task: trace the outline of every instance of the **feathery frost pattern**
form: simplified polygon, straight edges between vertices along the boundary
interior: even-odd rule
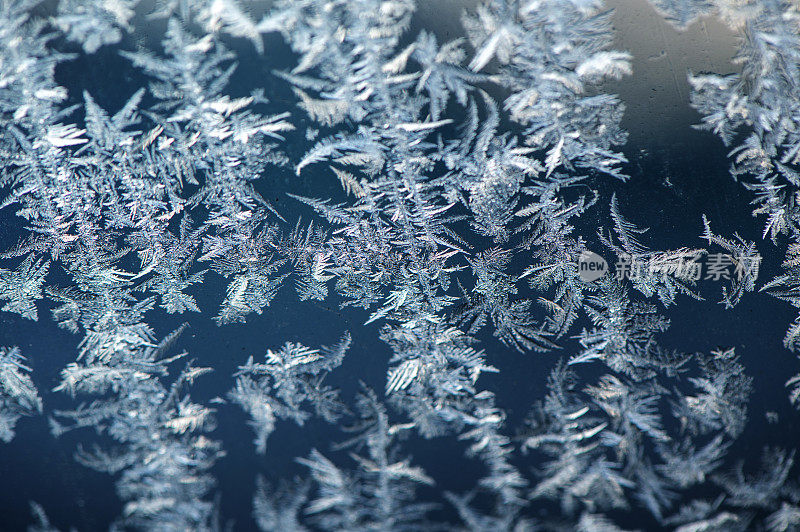
[[[42,401],[32,380],[29,375],[31,369],[24,365],[24,358],[20,353],[19,348],[0,347],[0,440],[7,443],[13,439],[15,435],[14,428],[19,419],[24,415],[33,415],[42,412]]]
[[[601,0],[482,0],[461,14],[462,36],[444,38],[418,16],[414,0],[276,0],[267,7],[238,0],[58,0],[0,0],[0,224],[11,229],[0,235],[0,327],[4,335],[56,326],[75,336],[76,353],[65,358],[53,383],[41,367],[70,349],[28,360],[36,339],[12,338],[21,347],[0,347],[0,447],[50,430],[46,445],[67,446],[78,465],[111,476],[121,513],[103,526],[112,530],[209,530],[258,528],[265,531],[483,530],[799,530],[800,508],[795,449],[767,443],[760,463],[742,450],[762,420],[761,403],[750,400],[765,386],[747,343],[714,335],[717,347],[686,347],[697,338],[671,324],[685,307],[737,312],[766,293],[800,309],[800,25],[800,9],[785,0],[651,0],[652,6],[680,31],[715,15],[741,35],[737,74],[687,73],[693,106],[702,116],[699,126],[731,147],[731,173],[753,196],[754,214],[766,220],[761,239],[786,250],[781,273],[759,284],[760,243],[717,228],[725,222],[699,213],[690,243],[662,248],[645,210],[631,206],[626,189],[636,178],[622,123],[625,106],[609,87],[632,76],[635,50],[614,50],[614,15]],[[30,531],[74,527],[42,499],[30,502]],[[112,63],[118,86],[98,87],[79,67]],[[301,323],[285,302],[296,299],[298,307],[341,317],[341,323]],[[712,289],[695,267],[712,259],[733,269]],[[788,403],[800,407],[800,374],[787,379]],[[789,351],[800,347],[800,317],[782,339]],[[329,324],[341,338],[331,346],[310,347]],[[785,428],[797,422],[790,407],[765,417]],[[598,277],[586,277],[586,256],[610,261]],[[252,516],[226,515],[234,502],[252,501]],[[233,486],[227,471],[244,463],[249,477]],[[526,404],[510,402],[510,389],[522,390]],[[275,327],[285,338],[259,336]]]

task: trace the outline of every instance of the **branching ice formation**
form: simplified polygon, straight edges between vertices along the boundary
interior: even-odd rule
[[[612,16],[600,0],[487,0],[462,16],[465,38],[448,41],[416,26],[412,0],[278,0],[258,22],[238,0],[161,1],[147,14],[135,0],[62,2],[45,18],[34,0],[0,0],[0,211],[23,236],[0,256],[0,297],[4,319],[37,321],[47,304],[56,324],[81,337],[76,360],[65,364],[58,384],[36,383],[79,403],[72,409],[46,410],[17,348],[0,348],[0,440],[11,441],[18,418],[47,410],[53,436],[92,427],[99,443],[78,448],[74,458],[84,465],[113,475],[124,512],[110,527],[150,530],[209,530],[221,527],[214,465],[224,463],[224,436],[216,432],[215,410],[241,408],[250,420],[260,477],[253,501],[255,523],[263,530],[349,530],[624,530],[637,513],[642,527],[693,530],[795,529],[800,511],[792,450],[769,449],[759,472],[730,461],[734,442],[745,433],[754,376],[732,347],[691,355],[660,345],[682,295],[704,301],[692,272],[673,267],[708,256],[708,248],[655,249],[614,191],[626,181],[622,102],[602,84],[632,74],[630,53],[612,49]],[[800,307],[797,230],[797,9],[786,1],[720,2],[654,2],[679,28],[714,10],[744,30],[743,71],[732,76],[691,75],[693,105],[704,115],[703,126],[735,144],[733,172],[756,193],[756,213],[768,215],[764,237],[791,239],[783,274],[761,288]],[[300,301],[332,301],[353,312],[391,351],[384,380],[364,385],[353,401],[336,387],[336,376],[361,353],[348,332],[333,348],[308,349],[297,338],[245,360],[227,385],[227,399],[202,399],[193,381],[213,370],[173,351],[182,332],[206,316],[201,290],[224,280],[213,319],[219,325],[250,326],[291,283]],[[78,44],[86,56],[112,46],[132,78],[120,106],[107,108],[98,94],[57,83],[56,67],[69,68]],[[308,428],[315,417],[355,434],[330,449],[297,449],[305,480],[276,479],[260,460],[268,460],[283,419]],[[515,425],[518,412],[492,380],[515,353],[557,351],[564,355],[548,376],[523,375],[524,382],[547,385],[521,432]],[[293,52],[291,67],[269,73],[269,81],[292,97],[236,85],[238,38],[263,53],[266,35],[283,39]],[[722,291],[725,307],[733,307],[757,287],[756,244],[715,234],[706,218],[701,239],[721,248],[742,274]],[[456,459],[479,472],[453,490],[408,452],[414,443],[447,442]],[[585,280],[578,264],[594,241],[642,275]],[[288,220],[288,210],[272,199],[284,179],[339,182],[343,193],[332,199],[290,186],[289,200],[313,221]],[[165,22],[161,48],[132,50],[126,39],[144,20]],[[31,503],[39,531],[53,529],[43,506]],[[171,333],[155,332],[175,313],[188,321]],[[794,349],[800,330],[794,323],[784,343]],[[799,377],[792,377],[794,403],[800,395]],[[587,213],[606,222],[587,223]]]

